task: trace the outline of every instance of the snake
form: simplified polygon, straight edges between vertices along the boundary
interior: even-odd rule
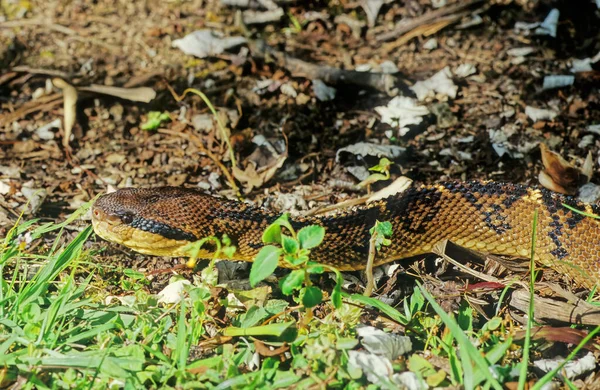
[[[553,269],[581,287],[590,288],[600,283],[600,222],[588,214],[598,214],[600,206],[581,203],[577,198],[534,186],[490,181],[446,181],[429,184],[415,183],[403,192],[363,205],[340,210],[330,215],[298,216],[289,220],[294,230],[311,225],[319,225],[325,228],[325,237],[321,244],[310,252],[310,259],[345,271],[363,270],[367,264],[372,228],[377,221],[389,221],[392,226],[391,243],[377,251],[374,261],[375,266],[432,252],[435,246],[447,239],[461,247],[484,253],[524,258],[533,257],[537,265]],[[180,187],[156,187],[152,188],[124,188],[97,198],[92,208],[92,223],[97,236],[147,255],[175,257],[186,256],[186,246],[205,237],[227,235],[236,247],[232,260],[253,261],[263,246],[262,233],[281,214],[248,203],[212,196],[195,189]],[[201,248],[198,258],[212,259],[216,248],[209,245]],[[280,262],[280,266],[285,267],[287,263]]]

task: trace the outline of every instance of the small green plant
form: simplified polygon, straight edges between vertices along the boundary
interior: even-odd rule
[[[167,112],[162,113],[158,111],[152,111],[148,113],[148,117],[146,121],[141,125],[141,129],[150,131],[151,130],[156,130],[160,126],[162,122],[170,121],[170,116]]]
[[[204,269],[201,274],[203,280],[209,285],[216,285],[218,278],[218,274],[214,266],[214,262],[218,259],[223,257],[231,259],[235,253],[237,249],[232,243],[230,238],[226,235],[223,235],[221,239],[220,239],[215,236],[209,236],[188,244],[184,249],[189,257],[188,261],[186,263],[186,267],[193,269],[195,268],[201,249],[208,244],[213,244],[215,248],[209,266]]]
[[[393,231],[391,222],[386,221],[382,222],[376,221],[375,225],[370,230],[371,238],[369,242],[369,253],[365,271],[367,279],[367,283],[364,294],[365,296],[369,296],[373,293],[374,284],[373,269],[376,253],[380,250],[382,246],[389,246],[391,243],[390,237],[392,236]]]
[[[290,295],[299,290],[300,301],[306,308],[311,308],[321,303],[323,296],[322,291],[311,283],[310,274],[321,274],[328,270],[336,273],[336,284],[331,295],[331,300],[335,308],[341,307],[341,285],[343,280],[339,271],[333,267],[321,264],[310,260],[310,254],[311,250],[321,244],[325,236],[325,229],[317,225],[306,226],[296,232],[289,221],[288,214],[284,214],[271,224],[263,233],[262,240],[265,244],[276,244],[274,245],[267,245],[260,250],[252,266],[250,274],[250,282],[253,287],[273,273],[282,260],[288,268],[295,269],[279,281],[280,287],[284,295]],[[286,229],[290,235],[283,234],[282,227]]]
[[[388,159],[384,157],[380,159],[379,164],[374,166],[368,169],[374,173],[370,174],[367,178],[358,184],[361,189],[365,187],[370,188],[371,185],[377,182],[390,179],[390,172],[389,172],[392,162]]]
[[[283,31],[288,33],[297,34],[301,32],[302,32],[303,27],[299,20],[290,12],[288,12],[287,15],[289,19],[290,23],[289,27],[284,29]]]

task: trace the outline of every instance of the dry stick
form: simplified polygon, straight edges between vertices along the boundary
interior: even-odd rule
[[[454,14],[442,18],[430,24],[420,26],[408,32],[397,39],[382,46],[382,53],[388,53],[404,45],[412,39],[422,35],[427,36],[431,35],[451,24],[457,21],[464,16],[468,14],[468,12],[464,12],[462,13]]]
[[[34,68],[27,66],[16,66],[11,68],[11,71],[28,73],[33,74],[39,74],[62,78],[63,79],[69,79],[71,76],[65,72],[55,70],[39,68]]]
[[[556,321],[586,325],[596,325],[600,323],[600,309],[596,306],[590,304],[582,300],[574,303],[564,302],[536,295],[533,303],[534,307],[535,319],[545,321]],[[513,293],[508,303],[510,307],[517,309],[525,313],[527,313],[530,302],[529,292],[525,290],[518,290]]]
[[[37,25],[45,26],[52,30],[68,35],[75,35],[78,33],[76,31],[69,28],[53,22],[49,20],[44,20],[40,18],[35,19],[31,19],[19,20],[0,22],[0,28],[15,28],[29,26],[39,26]]]
[[[312,64],[288,55],[269,46],[263,40],[251,41],[248,44],[254,57],[263,58],[270,56],[274,57],[278,66],[285,68],[294,76],[299,77],[304,77],[312,80],[319,79],[329,84],[349,84],[371,88],[384,92],[391,96],[397,95],[398,91],[397,86],[402,83],[395,75],[380,73],[351,71],[323,65]]]
[[[450,6],[439,9],[434,11],[428,12],[421,16],[406,21],[400,22],[398,26],[393,30],[376,36],[376,40],[380,42],[390,40],[398,37],[405,33],[410,31],[422,25],[427,24],[445,16],[455,13],[457,13],[474,5],[488,0],[469,0],[467,1],[462,1]]]
[[[31,113],[38,111],[48,111],[58,104],[62,103],[63,99],[62,94],[56,93],[25,103],[17,111],[10,113],[0,115],[0,127],[3,127],[9,125],[13,122]]]
[[[441,257],[448,262],[454,265],[465,272],[487,282],[492,282],[504,284],[505,282],[499,279],[481,272],[476,271],[455,260],[446,254],[446,248],[448,241],[447,239],[436,244],[432,249],[432,253],[433,253]]]
[[[351,207],[360,205],[365,203],[369,199],[370,195],[364,195],[364,196],[357,198],[346,200],[345,201],[319,208],[307,211],[305,214],[307,216],[317,215],[321,215],[335,210],[344,209]]]
[[[367,278],[367,283],[363,295],[368,297],[372,294],[374,286],[373,266],[376,254],[376,245],[375,245],[378,233],[375,229],[371,236],[369,243],[369,248],[367,264],[365,269],[365,273]]]

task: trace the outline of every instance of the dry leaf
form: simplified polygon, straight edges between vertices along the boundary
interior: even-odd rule
[[[258,352],[261,356],[268,357],[278,356],[289,350],[289,346],[285,345],[283,345],[278,348],[272,349],[272,350],[265,344],[259,340],[255,339],[254,342],[256,352]]]
[[[253,138],[253,142],[258,146],[251,155],[247,157],[244,171],[235,165],[232,170],[233,176],[244,185],[244,190],[248,193],[254,188],[260,187],[272,178],[278,169],[282,166],[286,159],[288,154],[287,145],[287,140],[285,145],[285,149],[281,154],[264,136],[260,135]]]
[[[247,42],[246,38],[242,37],[225,37],[222,33],[205,29],[195,31],[187,35],[181,39],[174,40],[172,44],[173,46],[178,48],[186,54],[195,56],[199,58],[203,58],[220,54],[226,50],[236,46],[238,46]]]
[[[284,153],[277,158],[270,166],[262,167],[257,170],[255,163],[249,162],[245,170],[242,170],[236,166],[233,167],[232,172],[234,177],[244,185],[244,189],[246,193],[250,192],[253,188],[258,188],[271,179],[279,168],[283,165],[287,157],[287,153]]]
[[[538,179],[541,185],[553,191],[565,194],[574,195],[580,186],[590,181],[593,166],[593,162],[589,153],[582,171],[568,162],[558,154],[549,150],[545,144],[541,143],[540,145],[542,160],[545,170],[539,173]]]
[[[371,195],[366,201],[367,204],[372,202],[378,200],[384,199],[397,194],[404,192],[412,184],[412,180],[404,176],[401,176],[395,180],[389,185]]]
[[[64,122],[63,126],[64,132],[62,143],[65,148],[69,148],[69,142],[73,127],[76,120],[76,107],[78,96],[77,90],[71,85],[62,79],[54,78],[52,81],[53,85],[63,91]]]

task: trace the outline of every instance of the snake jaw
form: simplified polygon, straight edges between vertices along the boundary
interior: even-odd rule
[[[107,241],[123,245],[136,251],[143,254],[158,256],[175,257],[185,255],[182,250],[191,241],[170,239],[157,234],[136,229],[123,223],[118,215],[111,215],[93,206],[92,213],[92,223],[94,230],[98,236]]]

